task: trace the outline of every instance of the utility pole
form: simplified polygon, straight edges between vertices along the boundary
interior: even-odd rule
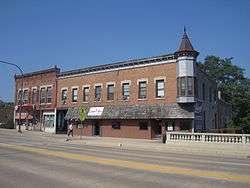
[[[23,102],[23,70],[16,64],[4,61],[1,61],[0,59],[0,63],[14,66],[15,67],[20,71],[21,77],[21,92],[20,99],[19,112],[19,116],[18,131],[20,133],[22,133],[21,128],[21,114]]]

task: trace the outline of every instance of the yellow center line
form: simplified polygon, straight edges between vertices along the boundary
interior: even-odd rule
[[[100,164],[126,168],[140,170],[152,171],[156,172],[172,174],[186,175],[191,176],[209,178],[213,178],[221,180],[225,180],[246,183],[250,183],[250,175],[242,175],[234,174],[226,172],[211,171],[207,170],[203,170],[187,168],[177,167],[162,165],[145,163],[132,161],[123,160],[115,159],[111,159],[80,154],[63,152],[31,147],[0,143],[0,146],[11,149],[19,150],[20,151],[34,153],[49,156],[71,159]]]

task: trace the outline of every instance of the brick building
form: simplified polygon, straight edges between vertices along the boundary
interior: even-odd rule
[[[54,121],[56,114],[55,115],[56,109],[56,82],[57,76],[60,71],[57,67],[53,68],[35,72],[24,74],[22,78],[21,75],[15,76],[16,87],[15,104],[16,102],[15,113],[15,124],[18,125],[20,118],[22,124],[30,125],[27,128],[35,130],[40,130],[48,132],[55,132],[56,127],[55,126],[55,121]],[[19,112],[20,108],[21,96],[23,97],[22,103],[21,114],[21,118]],[[23,93],[21,89],[21,88],[23,88]]]
[[[82,129],[84,135],[90,136],[95,135],[113,137],[120,137],[143,138],[151,139],[159,137],[163,131],[204,131],[220,127],[220,119],[228,121],[229,116],[225,116],[226,113],[218,113],[219,105],[225,104],[218,101],[216,83],[208,78],[206,74],[199,69],[196,63],[196,59],[199,54],[193,47],[185,31],[179,49],[174,53],[170,54],[103,65],[63,72],[59,73],[58,69],[54,69],[53,80],[53,93],[55,98],[53,98],[54,132],[65,132],[67,129],[67,121],[72,120],[75,122],[74,131],[78,135]],[[79,108],[83,111],[82,115],[86,116],[82,126],[79,120],[80,116]],[[26,78],[32,81],[32,77]],[[42,88],[39,84],[38,88]]]

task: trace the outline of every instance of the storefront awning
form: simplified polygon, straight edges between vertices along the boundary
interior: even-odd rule
[[[173,118],[171,119],[178,118],[185,118],[187,119],[194,118],[194,111],[193,106],[181,106],[178,104],[170,104],[168,105],[145,105],[113,106],[105,106],[101,114],[93,115],[93,113],[88,113],[92,107],[85,107],[86,115],[86,119],[162,119]],[[77,107],[73,107],[75,108],[69,108],[65,117],[66,120],[74,119],[77,120],[79,119],[79,111]]]
[[[29,114],[28,115],[25,113],[21,113],[21,118],[22,120],[26,119],[30,120],[33,119],[33,116]],[[16,120],[17,118],[17,121],[20,117],[18,112],[15,117]]]

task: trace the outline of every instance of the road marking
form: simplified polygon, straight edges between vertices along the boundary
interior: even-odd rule
[[[86,148],[74,146],[53,145],[52,145],[49,146],[54,147],[68,149],[75,149],[83,151],[95,151],[103,153],[112,154],[116,153],[122,155],[124,154],[129,157],[131,156],[136,157],[144,157],[144,156],[149,158],[166,159],[164,160],[171,159],[169,160],[173,159],[173,157],[165,156],[159,156],[138,154],[128,153],[130,154],[124,153],[123,153],[113,150],[112,152],[106,151],[99,151],[98,149],[90,148]],[[250,167],[250,164],[246,163],[227,162],[225,161],[215,161],[200,159],[182,158],[174,157],[174,159],[180,161],[179,163],[184,164],[192,164],[188,162],[191,162],[211,164],[216,164],[221,165],[219,164],[226,165],[243,166]]]
[[[172,174],[185,175],[199,177],[209,178],[213,178],[221,180],[225,180],[246,183],[250,183],[250,175],[241,175],[224,172],[212,171],[206,170],[202,170],[187,168],[177,167],[162,165],[153,164],[138,162],[123,160],[115,159],[111,159],[80,154],[49,150],[47,149],[38,148],[23,146],[8,144],[0,143],[0,146],[7,148],[25,152],[33,153],[48,156],[64,158],[69,159],[79,160],[81,161],[95,163],[103,165],[107,165],[132,169],[141,170],[151,171],[155,172]]]

